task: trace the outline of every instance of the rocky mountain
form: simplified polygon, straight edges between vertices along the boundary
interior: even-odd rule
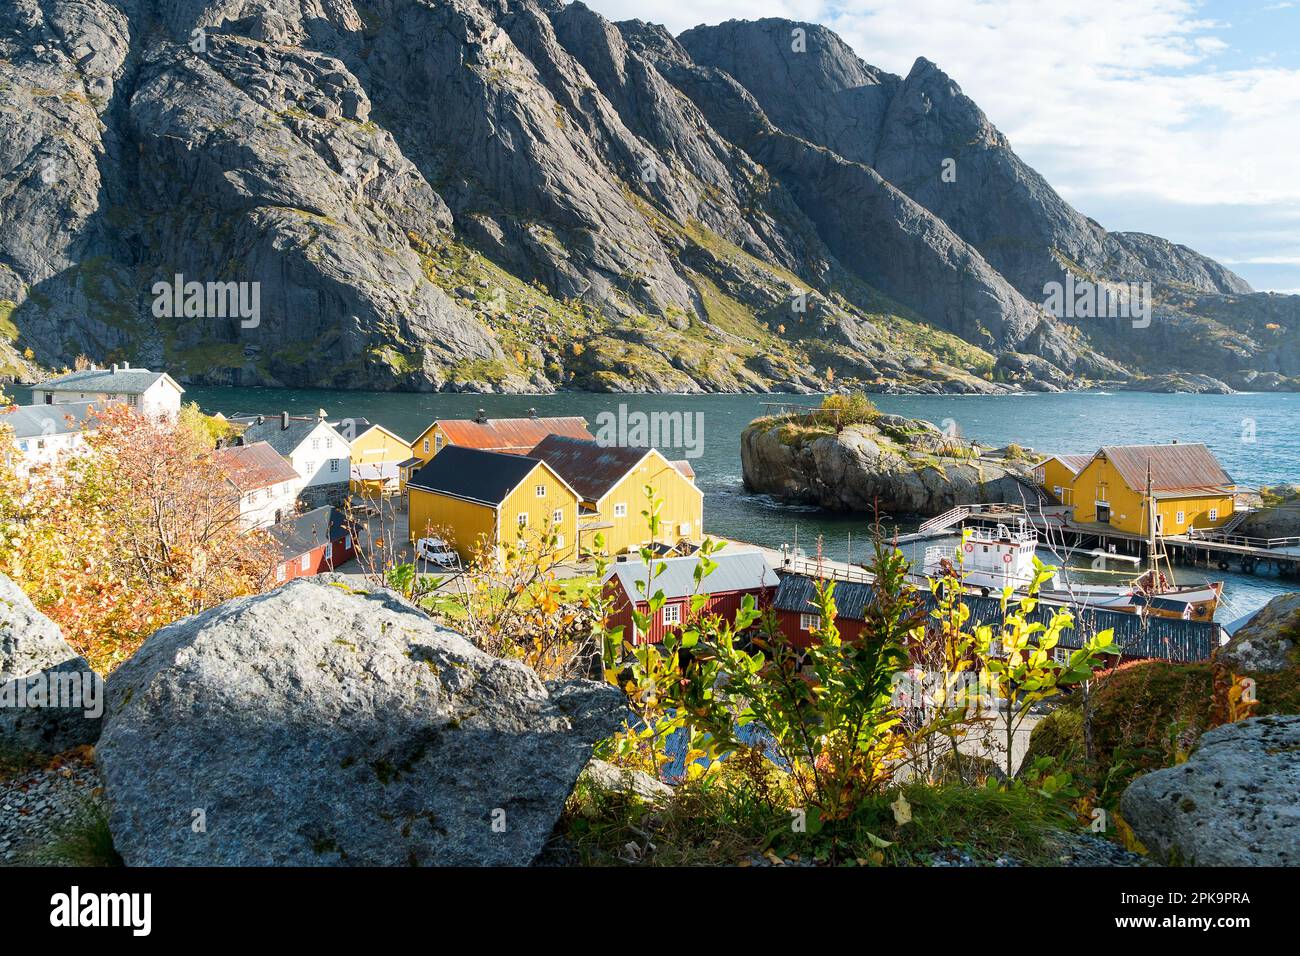
[[[613,24],[578,2],[513,0],[10,0],[0,11],[0,373],[25,378],[84,357],[168,367],[184,381],[425,390],[820,390],[847,384],[875,390],[996,391],[1193,374],[1249,388],[1294,388],[1300,380],[1300,297],[1259,294],[1216,262],[1155,236],[1108,232],[1067,205],[940,68],[921,58],[905,78],[870,67],[828,29],[776,19],[697,27],[677,37],[641,20]],[[1149,281],[1154,306],[1149,324],[1045,308],[1045,284],[1067,280],[1109,290]]]

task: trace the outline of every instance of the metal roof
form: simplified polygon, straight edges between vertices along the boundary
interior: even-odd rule
[[[603,446],[594,441],[575,438],[565,435],[552,434],[545,437],[528,453],[529,457],[545,461],[572,486],[585,501],[598,501],[610,491],[653,450],[620,446]]]
[[[1157,445],[1104,445],[1093,457],[1103,456],[1110,461],[1130,488],[1138,492],[1145,492],[1149,464],[1153,492],[1230,491],[1234,485],[1233,479],[1226,473],[1211,451],[1203,443],[1174,443]]]
[[[1057,454],[1049,456],[1038,463],[1038,468],[1053,459],[1061,462],[1069,471],[1077,475],[1095,456],[1095,454]]]
[[[409,479],[408,488],[421,489],[487,505],[497,508],[536,468],[545,468],[555,474],[544,462],[530,457],[452,445],[445,447]],[[562,477],[557,475],[561,482],[572,491]]]
[[[251,444],[218,449],[214,454],[215,460],[232,484],[243,493],[288,481],[298,480],[299,475],[286,459],[269,444],[263,441]]]
[[[440,428],[447,442],[455,446],[525,455],[550,434],[555,434],[590,440],[594,438],[586,428],[586,420],[580,417],[531,418],[523,418],[474,420],[470,419],[441,419],[433,423]]]
[[[71,372],[35,385],[35,389],[51,391],[70,391],[118,394],[143,394],[161,378],[167,378],[180,392],[185,390],[164,372],[140,369],[113,367],[109,369],[90,369]]]
[[[688,460],[682,460],[672,460],[668,463],[672,466],[686,477],[693,480],[697,475]]]
[[[19,406],[6,410],[0,407],[0,425],[9,425],[13,429],[15,438],[20,439],[73,433],[82,430],[91,409],[97,406],[102,409],[108,406],[103,402],[76,402],[77,403],[42,404]]]
[[[714,594],[735,591],[751,591],[777,586],[780,580],[761,552],[738,552],[731,554],[719,554],[714,556],[717,566],[714,571],[704,577],[700,587],[700,593]],[[652,593],[662,590],[666,598],[683,598],[697,593],[693,574],[700,561],[698,557],[663,558],[663,570],[657,572],[651,584]],[[616,578],[630,600],[644,600],[644,588],[636,582],[645,582],[647,577],[646,564],[639,559],[615,562],[606,575],[602,584]]]
[[[282,557],[287,559],[309,553],[327,542],[337,541],[352,533],[345,515],[338,508],[331,506],[323,506],[270,527],[268,531],[280,546]]]
[[[239,436],[239,440],[246,444],[266,442],[283,456],[288,457],[296,450],[319,425],[328,423],[316,416],[304,417],[289,417],[286,424],[282,415],[260,417],[260,422],[255,419]],[[339,440],[344,441],[340,434]]]
[[[1085,610],[1071,609],[1075,619],[1074,627],[1063,631],[1060,640],[1062,646],[1078,649],[1086,638],[1108,628],[1114,630],[1114,643],[1123,648],[1126,654],[1178,661],[1198,661],[1208,659],[1218,642],[1221,626],[1213,622],[1139,616],[1134,614],[1090,608]],[[813,613],[814,579],[805,575],[785,574],[771,603],[774,609],[787,612]],[[862,621],[872,594],[873,585],[837,580],[834,593],[838,616],[849,620]],[[994,597],[965,596],[963,600],[971,612],[970,628],[980,624],[995,624],[1002,620],[1000,600]],[[1059,607],[1040,602],[1028,619],[1046,625]],[[918,591],[922,608],[928,612],[937,608],[935,597],[928,592]]]

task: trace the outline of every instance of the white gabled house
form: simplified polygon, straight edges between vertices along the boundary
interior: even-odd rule
[[[88,402],[120,402],[149,416],[174,418],[179,412],[184,389],[166,373],[116,364],[107,369],[93,368],[68,373],[35,385],[32,390],[32,403],[40,405],[77,404]]]
[[[350,445],[328,421],[323,410],[315,417],[296,417],[284,412],[275,417],[258,416],[240,435],[239,441],[246,445],[264,441],[288,461],[302,480],[298,497],[304,509],[313,509],[328,504],[340,505],[347,501],[351,468]]]
[[[0,409],[0,426],[10,426],[20,459],[15,464],[16,473],[25,477],[34,468],[49,465],[54,466],[84,445],[84,436],[95,429],[95,420],[90,411],[94,408],[104,408],[106,403],[78,402],[53,405],[35,405],[19,406],[6,410]]]
[[[256,443],[219,449],[213,455],[238,497],[240,526],[244,529],[270,527],[297,514],[297,501],[303,482],[295,469],[267,442]]]

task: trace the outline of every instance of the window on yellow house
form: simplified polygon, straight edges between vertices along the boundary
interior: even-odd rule
[[[544,484],[540,484],[535,487],[535,496],[538,498],[544,498],[546,495],[546,487]]]
[[[563,509],[557,509],[553,512],[552,519],[554,524],[561,524],[563,521]]]
[[[616,503],[614,506],[614,516],[619,518],[627,516],[627,507],[626,503]]]
[[[1216,521],[1218,517],[1218,508],[1210,508],[1208,511],[1208,519],[1211,521]]]
[[[1180,510],[1175,513],[1175,522],[1180,525],[1185,523],[1185,511]]]
[[[528,515],[526,512],[518,514],[518,526],[522,529],[528,527]]]

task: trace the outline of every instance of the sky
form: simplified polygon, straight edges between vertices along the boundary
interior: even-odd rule
[[[700,23],[773,16],[824,24],[839,33],[868,64],[905,76],[918,55],[935,62],[978,104],[1025,161],[1042,173],[1065,199],[1108,229],[1149,232],[1182,243],[1222,262],[1258,289],[1300,293],[1300,0],[700,0],[680,6],[643,0],[584,0],[610,20],[635,18],[662,23],[675,33]]]

